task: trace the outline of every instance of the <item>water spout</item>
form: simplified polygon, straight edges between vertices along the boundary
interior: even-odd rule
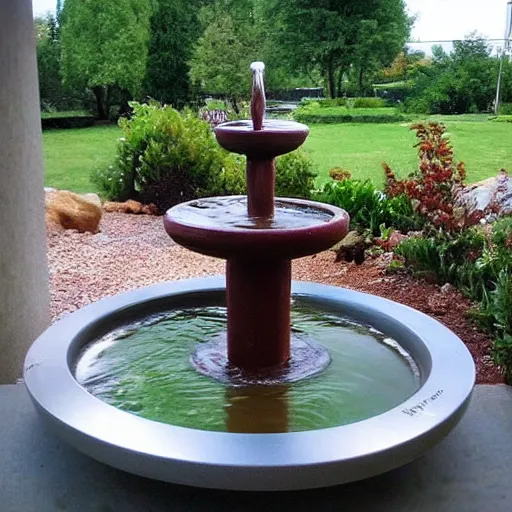
[[[262,130],[266,104],[264,82],[264,72],[265,66],[263,62],[254,62],[249,66],[253,74],[253,82],[251,104],[251,114],[253,125],[253,129],[256,131]]]

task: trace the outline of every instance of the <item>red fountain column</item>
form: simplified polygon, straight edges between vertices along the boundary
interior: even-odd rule
[[[287,362],[290,356],[290,312],[291,290],[291,260],[258,261],[254,260],[232,260],[227,261],[227,299],[228,321],[227,330],[228,358],[231,363],[252,374],[270,367],[277,366]]]
[[[291,260],[285,259],[253,260],[248,253],[246,260],[230,259],[227,264],[228,358],[231,363],[249,373],[255,373],[266,368],[281,366],[290,359],[290,311],[291,289]],[[273,158],[260,159],[248,158],[246,171],[247,181],[248,216],[269,219],[274,216],[275,164]],[[252,63],[253,85],[251,109],[254,131],[262,130],[266,103],[263,80],[263,63]]]
[[[257,160],[248,158],[246,171],[248,206],[248,215],[252,217],[271,218],[274,213],[275,168],[274,160]]]

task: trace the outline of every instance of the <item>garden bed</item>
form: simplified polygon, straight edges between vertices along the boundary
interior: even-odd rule
[[[48,251],[50,270],[51,298],[51,311],[53,320],[101,298],[163,281],[222,274],[224,270],[224,261],[195,254],[174,244],[165,233],[160,217],[107,213],[102,220],[102,232],[96,235],[78,233],[69,231],[48,233]],[[472,304],[453,288],[444,294],[439,286],[416,279],[405,273],[385,274],[386,262],[381,258],[367,260],[362,266],[334,262],[335,254],[328,251],[315,256],[297,260],[293,266],[293,279],[314,281],[353,289],[378,295],[408,305],[436,318],[456,333],[462,339],[473,355],[477,368],[477,383],[490,384],[504,382],[501,374],[490,358],[491,339],[475,327],[465,315]]]

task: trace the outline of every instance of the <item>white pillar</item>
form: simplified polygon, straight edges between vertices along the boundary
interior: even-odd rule
[[[0,384],[15,382],[22,374],[23,359],[29,346],[49,323],[49,303],[44,212],[43,176],[38,82],[31,0],[0,0]]]

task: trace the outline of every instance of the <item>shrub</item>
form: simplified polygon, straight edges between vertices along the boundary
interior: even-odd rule
[[[432,122],[427,124],[417,124],[410,127],[417,132],[416,136],[419,140],[418,145],[419,169],[406,180],[397,180],[395,174],[387,164],[383,164],[386,177],[386,193],[391,196],[405,193],[413,203],[417,212],[436,228],[441,228],[447,231],[455,231],[463,229],[475,224],[482,218],[484,212],[475,212],[470,216],[466,208],[456,205],[456,195],[463,187],[466,174],[463,162],[455,164],[453,150],[444,134],[446,130],[443,124]]]
[[[362,97],[358,98],[354,98],[354,105],[353,103],[354,108],[382,108],[387,106],[385,100],[381,98],[375,97]]]
[[[348,179],[326,183],[322,189],[316,193],[315,199],[319,201],[334,205],[344,209],[351,217],[351,229],[362,231],[368,229],[376,236],[380,233],[381,227],[391,227],[405,232],[421,228],[422,224],[421,220],[414,212],[411,204],[405,196],[388,198],[372,184],[370,180],[363,181]]]
[[[306,198],[310,198],[315,185],[315,179],[317,174],[314,170],[313,162],[309,156],[302,150],[298,150],[291,153],[281,156],[276,159],[276,196],[285,197]]]
[[[169,106],[162,106],[155,102],[144,104],[132,102],[133,115],[130,119],[122,118],[119,122],[124,136],[119,140],[116,161],[106,169],[95,171],[92,177],[104,196],[112,200],[136,199],[146,203],[154,203],[161,213],[176,204],[200,197],[241,194],[245,192],[244,157],[228,153],[219,146],[208,123],[198,118],[197,114],[189,111],[181,113]],[[279,157],[276,161],[276,195],[308,198],[314,186],[315,173],[311,159],[301,150]]]
[[[307,124],[332,124],[355,123],[395,123],[407,121],[409,118],[401,114],[365,114],[361,115],[357,114],[338,114],[324,115],[320,113],[315,113],[297,110],[294,115],[294,119],[299,122]]]
[[[512,103],[501,103],[499,109],[499,114],[505,116],[512,116]]]
[[[495,360],[503,369],[508,382],[512,382],[512,218],[504,218],[495,223],[489,236],[482,227],[473,227],[460,232],[450,233],[435,231],[425,238],[410,238],[400,244],[395,253],[403,257],[407,265],[420,274],[435,279],[440,285],[449,282],[455,285],[466,295],[479,305],[472,315],[478,324],[494,338],[493,355]]]
[[[491,118],[491,121],[495,122],[506,123],[512,123],[512,115],[499,115],[501,116]]]
[[[333,167],[329,172],[329,176],[335,181],[342,181],[346,179],[350,179],[351,175],[350,171],[346,170],[339,167]]]
[[[467,263],[473,264],[482,255],[486,245],[486,238],[478,228],[471,228],[458,235],[451,235],[442,231],[434,231],[431,236],[410,238],[401,243],[396,250],[396,254],[403,257],[407,265],[420,274],[431,278],[441,284],[448,282],[463,288],[469,284]],[[477,283],[472,283],[476,295]]]
[[[45,112],[41,113],[41,125],[43,130],[50,129],[63,129],[80,128],[93,126],[95,121],[94,116],[91,116],[88,112],[76,111],[71,111],[67,112]]]
[[[242,193],[244,188],[243,158],[228,153],[218,145],[208,124],[191,112],[180,113],[169,106],[162,106],[155,102],[144,104],[132,102],[133,116],[129,119],[122,118],[119,123],[124,135],[119,141],[116,160],[108,169],[97,172],[93,175],[93,180],[109,199],[122,200],[135,198],[147,203],[154,203],[161,212],[176,204],[199,197]]]

